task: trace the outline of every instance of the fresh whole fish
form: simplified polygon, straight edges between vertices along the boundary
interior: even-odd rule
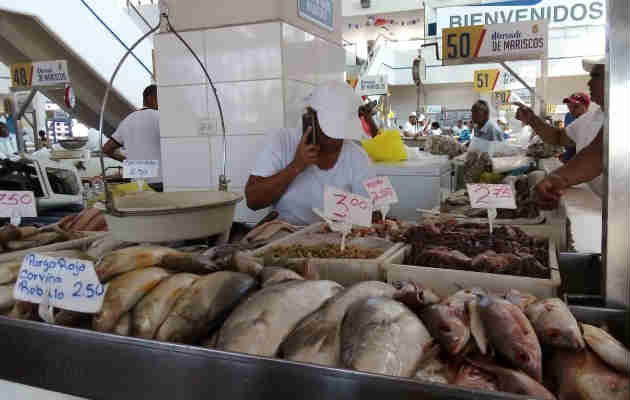
[[[586,324],[582,324],[582,328],[584,333],[584,339],[592,350],[606,363],[622,373],[630,374],[630,352],[618,341],[604,330],[594,326]]]
[[[117,250],[106,255],[96,267],[96,271],[101,283],[103,283],[118,275],[135,270],[138,270],[151,267],[159,267],[179,272],[200,273],[207,273],[213,271],[214,265],[210,260],[203,256],[184,253],[170,248],[157,246],[135,246]]]
[[[408,281],[404,282],[400,282],[394,285],[399,291],[394,295],[394,299],[401,302],[415,312],[419,312],[426,307],[440,302],[440,297],[431,290],[413,281]]]
[[[413,378],[433,383],[448,384],[454,380],[457,371],[453,363],[443,359],[440,356],[441,348],[439,344],[435,343],[431,349],[427,351],[426,356],[419,366]]]
[[[236,306],[243,297],[256,287],[256,280],[247,274],[229,271],[220,271],[199,278],[177,299],[173,307],[160,327],[155,336],[157,340],[185,343],[194,343],[208,333],[209,325],[226,314]]]
[[[525,395],[534,397],[541,400],[556,400],[555,396],[542,385],[538,382],[526,374],[519,371],[501,367],[490,361],[479,358],[468,358],[467,360],[474,366],[494,376],[498,390],[510,393]]]
[[[471,334],[475,340],[478,348],[482,355],[486,355],[488,351],[488,336],[480,314],[478,300],[477,299],[467,302],[467,309],[469,314],[470,322],[470,328]]]
[[[4,285],[0,286],[0,311],[4,311],[9,309],[14,306],[15,301],[13,296],[14,284],[10,284],[8,285]]]
[[[283,358],[294,361],[308,362],[332,366],[339,365],[340,337],[342,321],[349,307],[354,303],[362,299],[381,296],[391,298],[396,291],[394,287],[383,282],[373,281],[368,281],[356,284],[340,292],[333,297],[327,300],[321,308],[304,319],[299,324],[287,338],[281,346]]]
[[[263,266],[253,257],[246,254],[242,252],[236,252],[233,256],[232,261],[234,270],[238,272],[249,274],[251,276],[256,277],[263,270]]]
[[[276,356],[282,342],[302,319],[316,310],[327,300],[343,289],[339,284],[329,281],[291,281],[270,286],[255,293],[238,306],[227,319],[220,331],[217,346],[218,350],[234,351],[265,356]]]
[[[471,336],[470,327],[470,322],[466,304],[470,301],[477,300],[477,295],[486,294],[482,289],[475,288],[461,290],[438,304],[432,305],[424,309],[420,315],[422,320],[426,325],[431,334],[442,346],[450,355],[457,355],[462,351],[468,342]]]
[[[170,275],[166,270],[159,268],[147,268],[140,270],[132,271],[114,278],[108,286],[100,313],[94,316],[93,321],[93,327],[96,331],[105,332],[111,332],[123,314],[131,310],[143,296],[154,288],[164,279]]]
[[[271,285],[288,281],[293,280],[304,280],[304,278],[295,272],[289,269],[277,267],[264,267],[259,276],[261,283],[261,287],[266,287]]]
[[[630,396],[629,381],[628,376],[620,373],[611,368],[606,364],[593,352],[588,347],[581,351],[555,349],[546,366],[546,370],[554,380],[559,400],[628,400]]]
[[[557,347],[577,350],[583,349],[585,345],[580,329],[576,320],[564,302],[558,298],[550,298],[541,300],[529,305],[526,310],[526,314],[533,326],[538,337],[542,343]]]
[[[13,261],[7,262],[0,264],[0,284],[5,284],[15,282],[18,276],[22,263],[21,259],[20,261]]]
[[[160,326],[164,321],[174,305],[176,301],[199,276],[194,274],[180,273],[171,276],[165,279],[141,300],[133,309],[131,319],[133,335],[141,338],[152,339]]]
[[[497,292],[493,292],[492,294],[504,299],[517,306],[524,312],[529,305],[539,300],[533,295],[513,289],[508,289],[506,290]]]
[[[472,389],[491,391],[498,391],[497,382],[496,378],[492,375],[481,369],[469,363],[463,363],[460,367],[454,380],[453,384],[457,386]]]
[[[10,251],[14,251],[27,249],[46,245],[62,241],[69,240],[63,233],[55,232],[43,232],[35,235],[31,236],[26,239],[7,242],[5,245]]]
[[[409,377],[413,376],[424,357],[431,349],[434,343],[433,339],[421,321],[414,313],[401,303],[394,300],[382,297],[371,297],[354,303],[348,310],[342,322],[340,358],[343,367],[361,371],[403,377]]]
[[[112,236],[108,235],[104,237],[99,239],[92,243],[86,252],[92,259],[97,260],[109,253],[122,248],[126,247],[130,247],[134,244],[130,244],[127,242],[120,241],[115,239]]]
[[[505,300],[492,296],[482,296],[479,302],[480,315],[486,329],[490,344],[510,361],[514,367],[519,368],[539,382],[542,380],[542,357],[540,344],[531,324],[519,307]]]
[[[129,312],[127,312],[121,317],[112,331],[112,333],[117,334],[123,336],[130,336],[132,331],[132,323],[131,316]]]

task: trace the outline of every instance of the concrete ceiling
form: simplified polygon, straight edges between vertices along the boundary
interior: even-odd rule
[[[70,77],[77,100],[76,106],[72,113],[74,117],[88,126],[97,127],[101,105],[107,85],[106,81],[74,52],[63,44],[63,40],[47,30],[37,17],[0,10],[0,62],[9,65],[15,63],[29,61],[39,61],[63,59],[67,60]],[[106,134],[111,134],[123,118],[136,108],[114,89],[110,93],[108,104],[104,120],[104,130]],[[57,89],[46,89],[41,90],[47,97],[61,106],[64,104],[64,91]]]

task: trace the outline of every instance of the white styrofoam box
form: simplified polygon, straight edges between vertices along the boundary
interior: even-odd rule
[[[258,156],[269,140],[264,135],[261,134],[257,135],[249,135],[227,136],[227,173],[228,177],[231,181],[231,185],[238,187],[244,187],[252,170],[255,166]],[[211,137],[211,146],[214,163],[214,172],[216,176],[222,173],[223,147],[223,138],[219,136]]]
[[[212,161],[210,149],[209,138],[205,137],[197,137],[193,138],[165,138],[161,139],[161,143],[163,174],[164,184],[169,187],[180,187],[203,188],[212,187]]]
[[[207,85],[195,85],[191,86],[167,86],[159,87],[160,125],[160,137],[187,137],[208,136],[208,131],[204,129],[204,125],[209,119],[207,103]]]
[[[216,84],[218,95],[222,105],[227,133],[231,135],[239,135],[257,133],[264,133],[284,126],[284,113],[282,80],[264,80]],[[217,118],[217,126],[216,135],[222,135],[218,110],[213,92],[209,88],[208,95],[209,114],[210,118]]]
[[[311,93],[315,86],[311,84],[287,79],[285,82],[285,127],[293,127],[301,125],[301,117],[306,106],[305,98]]]
[[[157,69],[156,77],[158,85],[162,86],[169,85],[178,85],[201,84],[206,83],[207,79],[201,67],[189,51],[180,40],[171,33],[164,33],[155,36],[156,67]],[[205,62],[205,56],[204,35],[202,31],[181,32],[180,35],[191,47],[202,62]]]
[[[282,71],[280,24],[278,21],[273,23],[254,24],[215,29],[205,31],[206,63],[211,69],[212,78],[214,82],[239,81],[262,79],[276,79],[281,77]]]

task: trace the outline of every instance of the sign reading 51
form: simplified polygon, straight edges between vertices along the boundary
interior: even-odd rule
[[[468,27],[449,28],[443,30],[442,37],[443,46],[442,53],[442,57],[444,65],[465,63],[469,59],[478,57],[479,49],[482,43],[486,31],[483,26],[466,26]]]

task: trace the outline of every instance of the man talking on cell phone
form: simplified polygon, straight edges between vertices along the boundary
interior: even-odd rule
[[[330,82],[318,86],[307,99],[307,118],[300,119],[301,122],[312,121],[312,125],[305,125],[271,134],[269,142],[259,155],[256,165],[250,176],[245,189],[247,204],[250,209],[257,210],[272,206],[280,219],[296,225],[309,225],[321,219],[311,210],[315,208],[323,209],[323,199],[324,187],[328,185],[369,198],[362,181],[375,176],[371,166],[371,161],[361,146],[352,141],[367,138],[363,132],[360,117],[361,100],[347,83],[340,82]]]

